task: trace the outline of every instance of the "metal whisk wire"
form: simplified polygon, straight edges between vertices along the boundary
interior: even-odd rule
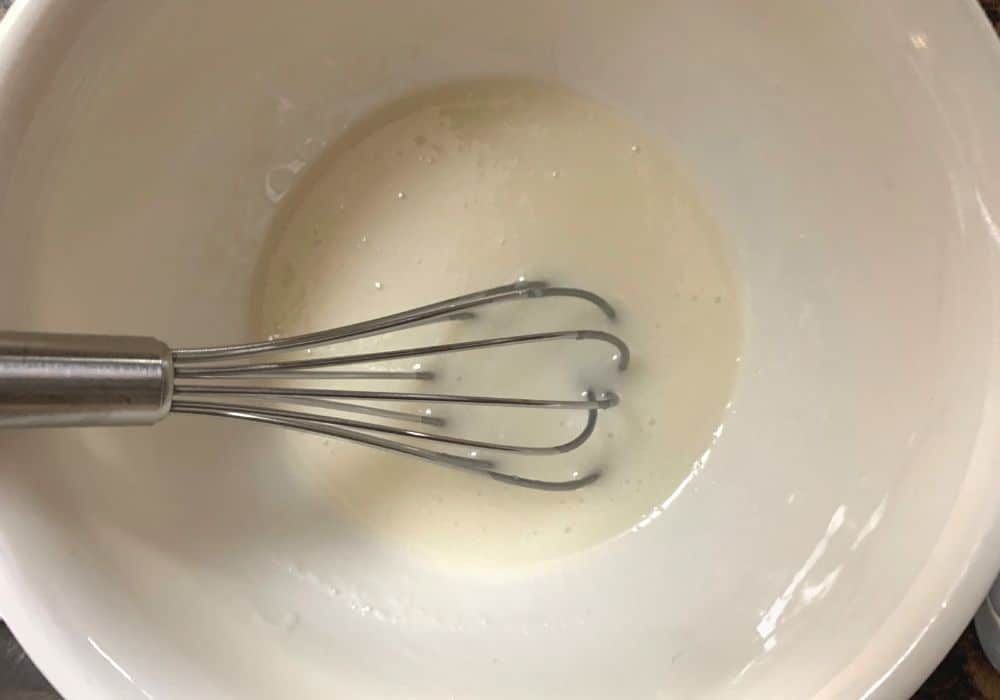
[[[320,332],[237,345],[172,350],[173,378],[171,412],[232,418],[326,435],[489,476],[504,483],[545,490],[573,490],[599,479],[600,469],[566,481],[541,480],[502,472],[494,459],[479,456],[479,451],[536,456],[562,454],[580,447],[593,433],[599,411],[617,405],[618,397],[609,391],[598,396],[589,391],[580,399],[531,399],[511,397],[338,389],[229,385],[218,381],[246,379],[321,380],[376,379],[433,379],[433,372],[388,370],[380,371],[332,370],[328,368],[527,344],[570,340],[603,342],[612,346],[619,371],[628,368],[629,348],[618,336],[599,330],[580,330],[543,332],[370,353],[361,353],[319,358],[248,363],[242,360],[255,356],[330,345],[429,323],[472,318],[477,307],[515,300],[567,297],[580,299],[596,306],[610,319],[617,317],[613,308],[601,297],[586,290],[548,286],[543,282],[519,282],[461,296],[367,321]],[[442,426],[445,422],[438,416],[386,409],[354,401],[465,405],[587,411],[586,426],[575,437],[558,445],[530,446],[482,441],[332,415],[232,402],[233,398],[254,401],[269,401],[337,412],[364,414],[393,421]],[[420,446],[421,442],[470,449],[468,456]]]

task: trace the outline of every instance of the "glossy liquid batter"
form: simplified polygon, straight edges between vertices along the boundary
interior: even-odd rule
[[[719,230],[674,162],[622,115],[568,90],[524,81],[488,80],[433,90],[383,109],[345,135],[286,198],[259,271],[259,331],[266,335],[290,335],[357,321],[523,278],[589,289],[608,298],[621,315],[614,324],[579,299],[531,300],[493,306],[472,321],[442,323],[311,352],[315,356],[559,329],[594,328],[616,332],[632,346],[633,366],[619,374],[611,346],[592,342],[566,342],[429,357],[388,366],[433,370],[434,381],[352,382],[355,388],[573,399],[589,388],[619,392],[622,405],[602,413],[594,436],[581,449],[556,457],[502,457],[502,464],[515,473],[560,480],[601,468],[604,474],[595,484],[571,494],[527,491],[416,460],[317,436],[285,432],[291,471],[309,488],[328,494],[330,504],[366,532],[440,562],[475,567],[522,564],[570,554],[633,529],[655,515],[685,477],[701,463],[721,423],[736,373],[741,337],[741,303]],[[448,430],[477,439],[525,444],[555,444],[569,440],[585,423],[585,414],[574,412],[433,406],[431,410],[449,421]]]

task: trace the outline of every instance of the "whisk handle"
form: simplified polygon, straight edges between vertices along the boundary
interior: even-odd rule
[[[173,383],[172,352],[163,342],[151,337],[33,333],[0,331],[0,428],[138,425],[155,423],[169,412]]]

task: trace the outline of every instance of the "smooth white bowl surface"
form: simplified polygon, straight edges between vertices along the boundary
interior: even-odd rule
[[[918,685],[966,624],[1000,565],[1000,131],[1000,53],[978,8],[970,1],[905,0],[835,3],[814,0],[626,2],[285,1],[21,0],[0,26],[0,328],[149,333],[178,345],[243,339],[255,264],[276,205],[264,183],[288,188],[330,139],[373,107],[423,86],[461,77],[508,74],[559,81],[631,114],[682,160],[731,239],[746,298],[746,346],[733,408],[707,458],[650,526],[578,556],[500,575],[436,569],[342,531],[322,503],[275,477],[277,459],[254,427],[171,419],[153,429],[0,434],[0,612],[53,683],[69,697],[903,697]]]

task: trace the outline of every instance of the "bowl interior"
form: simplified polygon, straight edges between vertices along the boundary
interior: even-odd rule
[[[995,570],[996,453],[998,326],[998,142],[982,126],[1000,118],[997,96],[976,93],[1000,61],[968,5],[941,15],[933,2],[881,2],[879,10],[800,0],[632,2],[288,2],[111,0],[97,5],[30,0],[0,30],[0,288],[0,328],[153,334],[179,346],[248,338],[255,269],[280,197],[335,136],[376,107],[425,86],[489,74],[556,80],[632,115],[682,163],[729,236],[746,300],[745,352],[733,407],[709,453],[650,526],[582,555],[527,569],[487,575],[430,567],[345,530],[317,497],[281,476],[273,446],[252,427],[171,419],[154,429],[0,434],[0,573],[3,613],[58,686],[86,698],[141,691],[150,696],[656,696],[789,697],[911,688],[948,643]]]

